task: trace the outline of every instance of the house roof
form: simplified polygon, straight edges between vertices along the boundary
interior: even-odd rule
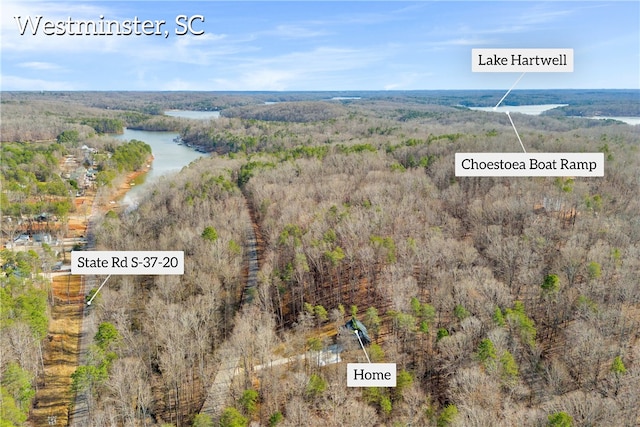
[[[371,339],[368,334],[367,328],[357,319],[353,317],[348,321],[346,322],[345,327],[353,331],[357,331],[360,338],[364,344],[371,344]]]

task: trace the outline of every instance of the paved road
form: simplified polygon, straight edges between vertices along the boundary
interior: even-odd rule
[[[91,307],[84,304],[83,306],[82,323],[79,340],[79,365],[85,364],[90,344],[92,340],[89,332],[92,328],[94,320],[90,313]],[[74,403],[73,408],[70,413],[70,420],[69,425],[72,427],[90,427],[89,418],[89,409],[87,400],[85,394],[77,394]],[[87,245],[86,250],[95,250],[95,239],[93,233],[93,221],[96,217],[97,208],[97,204],[94,199],[92,210],[87,227]],[[94,276],[85,276],[82,276],[82,288],[81,292],[86,296],[92,288],[99,286],[98,279]]]
[[[239,365],[240,358],[234,355],[227,340],[218,351],[220,355],[221,363],[204,403],[201,413],[210,415],[213,418],[217,418],[226,406],[229,395],[229,391],[233,378],[242,371]],[[254,290],[257,285],[257,274],[259,270],[257,243],[256,236],[252,224],[247,227],[247,243],[248,273],[242,299],[242,305],[249,303],[253,300]]]
[[[253,300],[255,289],[257,285],[257,274],[259,271],[257,244],[256,236],[252,227],[247,230],[247,245],[248,267],[248,272],[247,281],[243,292],[242,305],[253,302]]]

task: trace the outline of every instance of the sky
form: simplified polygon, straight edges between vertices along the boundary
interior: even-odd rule
[[[0,90],[146,90],[266,91],[508,89],[520,77],[519,73],[475,73],[471,71],[471,48],[574,48],[574,71],[570,73],[527,73],[518,83],[517,89],[640,88],[640,5],[639,1],[415,1],[323,1],[232,1],[21,1],[3,0],[0,6]],[[44,35],[44,21],[85,20],[99,22],[101,15],[104,21],[148,20],[166,21],[160,28],[160,35]],[[180,15],[204,17],[192,20],[194,34],[177,35],[176,18]],[[22,35],[20,25],[42,16],[36,36],[28,24]]]

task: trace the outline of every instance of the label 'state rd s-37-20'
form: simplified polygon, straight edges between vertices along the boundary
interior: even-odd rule
[[[184,251],[72,251],[71,274],[108,275],[184,275]]]

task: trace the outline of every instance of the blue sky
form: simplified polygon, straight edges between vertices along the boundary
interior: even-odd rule
[[[1,49],[0,89],[8,90],[353,90],[508,89],[520,75],[509,73],[471,73],[471,48],[574,48],[574,73],[528,73],[516,88],[640,88],[640,1],[571,1],[567,2],[491,1],[422,1],[414,2],[392,1],[323,2],[297,1],[224,2],[218,1],[179,2],[175,1],[1,1],[0,45]],[[55,36],[20,34],[14,16],[38,16],[45,20],[98,20],[101,14],[108,20],[163,20],[170,36]],[[195,30],[204,30],[204,35],[174,35],[177,15],[204,15],[205,22],[194,21]]]

